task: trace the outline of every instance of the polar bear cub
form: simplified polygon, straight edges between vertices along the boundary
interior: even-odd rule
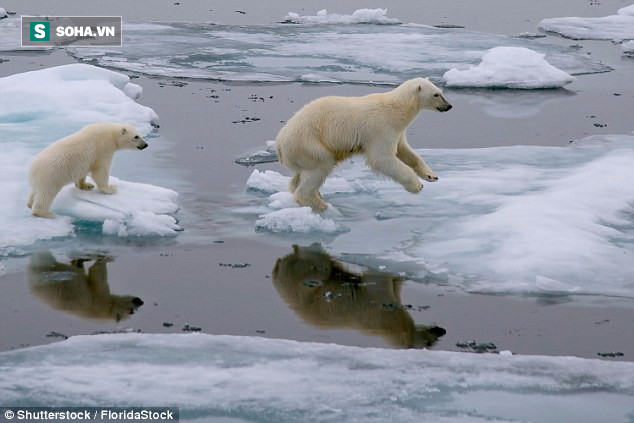
[[[64,185],[73,182],[80,190],[89,190],[93,188],[92,184],[86,182],[85,178],[89,173],[95,182],[99,191],[105,194],[112,194],[116,192],[116,186],[108,184],[114,152],[123,149],[145,149],[148,145],[132,126],[125,124],[109,122],[101,122],[87,125],[78,131],[53,143],[40,152],[32,161],[29,173],[29,182],[32,188],[27,205],[32,211],[33,216],[52,218],[56,216],[49,209],[54,199]]]
[[[439,179],[422,158],[411,149],[406,138],[406,129],[422,109],[445,112],[453,108],[443,95],[442,91],[426,78],[414,78],[403,83],[391,91],[358,97],[336,96],[322,97],[307,104],[294,115],[277,134],[275,146],[281,163],[295,172],[289,183],[289,191],[293,193],[296,203],[321,211],[328,208],[319,191],[326,178],[337,164],[355,154],[364,154],[369,167],[403,185],[408,192],[417,193],[423,188],[418,176],[431,182]]]

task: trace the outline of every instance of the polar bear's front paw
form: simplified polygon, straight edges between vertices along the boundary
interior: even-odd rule
[[[117,192],[117,188],[116,185],[108,185],[107,187],[100,189],[100,193],[101,192],[105,194],[114,194]]]
[[[423,188],[423,186],[421,182],[417,179],[414,180],[404,186],[407,191],[411,193],[419,193]]]

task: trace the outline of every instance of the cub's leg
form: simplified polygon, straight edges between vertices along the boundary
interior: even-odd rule
[[[52,203],[55,197],[58,193],[62,187],[55,187],[46,192],[35,191],[33,192],[32,213],[33,216],[41,217],[46,218],[54,218],[56,215],[49,210]]]
[[[85,176],[76,181],[75,186],[81,190],[90,190],[94,188],[94,185],[90,183],[86,182],[85,178],[87,178]]]
[[[96,184],[99,191],[105,194],[113,194],[117,192],[117,187],[114,185],[109,185],[109,168],[105,167],[99,167],[91,171],[91,175]]]

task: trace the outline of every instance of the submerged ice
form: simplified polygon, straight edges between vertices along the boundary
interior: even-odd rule
[[[168,22],[158,23],[125,23],[123,32],[125,49],[77,48],[69,49],[75,57],[107,67],[152,75],[240,81],[294,81],[398,84],[404,80],[423,75],[438,79],[449,69],[478,64],[486,50],[499,46],[524,47],[545,55],[546,60],[553,66],[573,75],[610,71],[608,67],[570,48],[527,39],[455,29],[437,28],[418,24],[382,25],[387,18],[382,11],[379,18],[376,11],[361,11],[345,16],[321,13],[313,17],[291,14],[292,21],[313,23],[240,26],[203,23]],[[352,24],[367,19],[369,24]]]
[[[289,178],[273,171],[254,171],[247,183],[249,195],[262,204],[235,210],[235,216],[255,223],[258,230],[293,232],[293,227],[302,228],[295,237],[306,242],[322,239],[325,249],[350,261],[373,265],[387,265],[393,271],[406,271],[409,277],[425,282],[454,285],[471,292],[524,293],[535,295],[587,295],[632,297],[634,274],[634,189],[623,181],[634,179],[634,135],[598,136],[578,141],[567,147],[518,146],[477,149],[426,150],[422,153],[441,180],[427,185],[419,195],[411,195],[394,182],[376,177],[361,161],[350,162],[338,168],[322,189],[325,200],[334,207],[318,219],[293,203],[285,189]],[[318,233],[330,234],[331,239],[323,240]]]
[[[412,422],[431,421],[445,423],[523,422],[556,423],[572,420],[577,423],[614,422],[631,422],[634,417],[634,363],[560,357],[483,355],[451,352],[362,348],[261,338],[194,334],[182,335],[117,334],[74,337],[56,344],[0,353],[0,394],[4,406],[179,406],[181,420],[214,421],[222,418],[239,422]]]
[[[0,257],[26,253],[37,242],[74,236],[85,229],[93,232],[96,225],[103,234],[115,236],[154,236],[175,235],[179,229],[172,214],[177,211],[176,193],[169,189],[132,181],[144,182],[152,162],[152,153],[143,152],[140,158],[132,152],[120,152],[115,155],[112,178],[119,186],[119,194],[108,196],[90,191],[80,191],[69,185],[62,190],[51,207],[60,216],[51,220],[32,217],[26,203],[29,190],[27,179],[29,165],[33,157],[47,145],[77,130],[86,124],[98,121],[115,121],[131,123],[143,136],[153,137],[158,118],[153,110],[136,102],[141,94],[141,87],[130,82],[129,77],[115,72],[84,64],[72,64],[0,78],[2,97],[0,104],[0,176],[5,182],[0,193],[6,201],[0,202]],[[149,138],[150,150],[156,138]]]

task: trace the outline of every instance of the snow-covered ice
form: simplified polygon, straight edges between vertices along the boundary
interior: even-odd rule
[[[334,233],[340,230],[332,219],[313,213],[309,207],[292,207],[282,207],[275,211],[261,215],[255,223],[256,230],[290,233],[308,233],[313,232]],[[280,199],[273,199],[273,207],[277,208],[286,204],[290,201],[293,197],[289,195],[276,204],[275,201],[280,201]],[[277,193],[281,195],[287,193]]]
[[[83,228],[102,227],[103,234],[118,236],[140,236],[175,235],[179,229],[172,214],[177,211],[176,193],[172,190],[134,181],[147,182],[147,173],[152,164],[151,152],[122,151],[115,154],[112,179],[119,187],[118,194],[109,196],[90,191],[80,191],[69,185],[61,191],[51,209],[60,215],[52,220],[32,217],[26,203],[29,190],[27,175],[31,160],[39,151],[52,142],[77,130],[86,124],[98,121],[117,121],[130,123],[144,136],[149,138],[150,150],[161,148],[153,145],[158,138],[153,138],[158,118],[153,110],[136,102],[141,94],[141,87],[130,82],[129,76],[85,64],[73,64],[12,75],[0,79],[0,90],[3,100],[0,104],[0,177],[4,182],[0,194],[5,200],[0,203],[0,256],[19,255],[29,251],[36,242],[75,236]]]
[[[320,216],[300,210],[286,191],[288,177],[275,172],[254,170],[247,183],[250,205],[230,211],[237,220],[232,229],[250,221],[259,231],[302,228],[296,236],[299,243],[320,240],[316,233],[305,233],[307,227],[330,233],[333,237],[323,245],[329,252],[350,262],[375,266],[386,265],[394,272],[404,271],[415,280],[459,287],[470,292],[541,295],[583,295],[587,298],[609,296],[632,298],[634,267],[631,257],[634,252],[634,189],[623,182],[634,178],[634,135],[592,136],[565,147],[520,146],[473,149],[422,150],[421,154],[440,177],[439,182],[427,183],[420,195],[410,195],[396,183],[377,176],[360,160],[343,164],[327,181],[322,190],[325,199],[338,213]],[[318,218],[332,220],[337,229],[324,230]]]
[[[283,23],[308,24],[401,24],[402,22],[398,19],[387,17],[387,9],[359,9],[355,11],[350,15],[331,13],[329,14],[326,9],[318,11],[316,15],[303,15],[293,12],[289,12],[283,19]]]
[[[45,47],[33,46],[21,47],[21,20],[19,15],[12,16],[4,9],[0,7],[0,52],[7,51],[32,50],[39,51],[52,50],[52,47]]]
[[[0,112],[2,139],[17,141],[23,140],[32,141],[36,135],[41,138],[43,132],[46,139],[40,140],[40,146],[51,140],[67,135],[68,127],[79,127],[91,122],[105,120],[127,122],[133,126],[141,133],[148,135],[153,131],[153,124],[158,123],[158,117],[153,110],[136,102],[142,92],[141,86],[131,83],[128,76],[115,72],[85,64],[71,64],[11,75],[0,79],[3,101],[0,105]]]
[[[545,55],[545,59],[552,65],[572,75],[611,71],[609,67],[569,47],[545,43],[529,39],[455,29],[439,28],[419,24],[380,25],[377,19],[370,19],[372,24],[352,24],[358,17],[373,13],[357,11],[349,15],[337,15],[336,20],[344,23],[326,23],[335,20],[335,15],[326,13],[315,16],[297,16],[299,20],[320,20],[325,23],[256,25],[248,26],[178,22],[125,23],[123,33],[125,49],[83,48],[70,48],[69,52],[81,60],[94,61],[105,67],[153,75],[237,81],[264,81],[339,82],[395,85],[411,77],[426,76],[439,81],[446,70],[478,64],[486,50],[500,46],[525,47]],[[378,15],[389,20],[387,16],[379,9]]]
[[[539,27],[544,31],[556,33],[567,38],[582,40],[590,39],[603,40],[613,40],[618,41],[634,39],[634,4],[618,10],[616,15],[594,18],[571,17],[553,18],[544,19],[539,23]]]
[[[551,65],[544,59],[544,55],[523,47],[496,47],[489,50],[483,55],[481,63],[464,70],[454,68],[446,72],[443,77],[446,86],[453,87],[514,88],[520,89],[560,88],[576,79],[567,73]]]
[[[634,363],[559,357],[477,354],[420,350],[399,350],[353,347],[262,338],[195,334],[179,335],[117,334],[111,335],[77,336],[55,344],[0,353],[0,395],[5,406],[179,406],[181,420],[212,421],[223,418],[239,422],[399,422],[482,423],[486,422],[561,423],[631,422],[634,417]]]
[[[634,56],[634,40],[630,40],[632,41],[629,41],[622,43],[622,48],[624,53],[629,56]]]

